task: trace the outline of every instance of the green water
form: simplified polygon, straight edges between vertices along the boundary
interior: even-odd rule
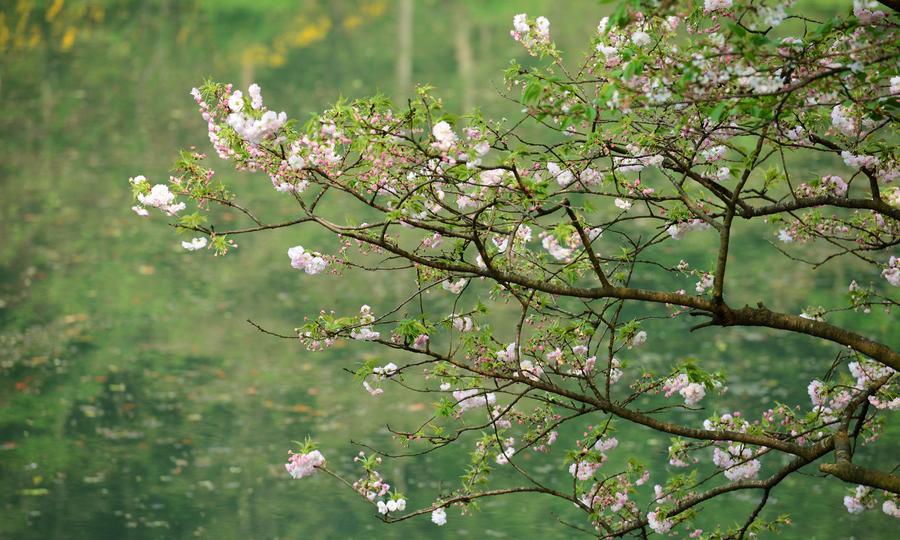
[[[578,534],[557,520],[585,525],[571,507],[554,501],[521,496],[484,502],[480,512],[464,517],[451,510],[447,527],[438,529],[425,517],[389,526],[377,521],[372,507],[325,476],[292,482],[282,468],[291,441],[312,434],[335,469],[352,474],[353,441],[396,449],[383,424],[411,428],[432,403],[395,387],[375,401],[344,370],[381,351],[351,345],[312,355],[297,343],[264,336],[244,321],[249,318],[275,330],[287,331],[322,308],[355,311],[362,302],[384,307],[403,295],[408,283],[322,276],[311,280],[289,268],[285,250],[296,243],[334,252],[335,241],[308,229],[247,238],[226,258],[187,253],[160,219],[142,221],[131,212],[127,178],[140,173],[162,182],[179,148],[192,145],[209,152],[204,126],[187,91],[207,76],[240,84],[260,83],[269,106],[301,118],[339,98],[381,92],[403,98],[416,80],[436,84],[450,111],[474,103],[490,114],[514,115],[516,107],[497,95],[508,58],[523,55],[507,36],[512,15],[521,11],[547,15],[562,50],[579,51],[606,8],[592,1],[455,2],[416,1],[407,27],[398,1],[125,1],[70,2],[6,0],[0,10],[0,326],[0,539],[288,538],[374,538],[469,537],[568,538]],[[834,348],[776,334],[733,331],[690,336],[678,325],[649,325],[663,346],[639,360],[656,365],[691,353],[729,368],[732,389],[718,406],[759,413],[768,396],[805,403],[805,383],[823,370],[809,359],[834,357]],[[841,506],[844,484],[800,475],[774,490],[766,517],[790,511],[796,524],[783,532],[783,538],[890,538],[897,527],[877,511],[851,517]],[[853,267],[810,274],[790,269],[762,244],[738,241],[738,249],[762,252],[734,269],[736,280],[755,288],[764,283],[777,308],[797,310],[843,293]],[[389,462],[381,472],[408,495],[411,507],[427,506],[442,487],[453,487],[468,457],[463,447],[430,454],[427,458]],[[220,162],[219,171],[265,221],[274,221],[290,210],[265,177],[233,174]],[[663,465],[668,441],[661,435],[620,427],[622,445],[608,466],[620,466],[631,455]],[[705,526],[744,519],[758,493],[727,497],[700,514]],[[897,425],[888,425],[884,442],[862,458],[886,464],[897,457]],[[856,327],[897,346],[885,318],[859,321]],[[540,462],[537,475],[552,481],[564,469],[561,452]],[[815,290],[810,300],[796,298],[796,290]],[[560,435],[571,441],[583,424]],[[700,259],[701,245],[683,244]],[[498,483],[515,481],[499,473]]]

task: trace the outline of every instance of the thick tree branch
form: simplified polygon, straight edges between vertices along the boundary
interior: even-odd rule
[[[810,197],[802,197],[764,206],[752,208],[739,215],[746,219],[810,208],[825,206],[830,206],[853,209],[867,209],[872,210],[900,221],[900,208],[896,208],[889,205],[882,200],[870,199],[853,199],[828,195],[821,195]]]

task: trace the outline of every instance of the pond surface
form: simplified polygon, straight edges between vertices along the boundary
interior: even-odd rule
[[[157,222],[142,221],[130,211],[129,175],[165,179],[179,148],[193,145],[208,152],[205,126],[187,92],[205,77],[239,84],[260,83],[269,105],[301,119],[340,98],[381,92],[404,99],[417,81],[435,84],[450,111],[479,105],[486,114],[514,115],[517,108],[498,95],[508,58],[526,59],[507,35],[514,13],[547,14],[562,50],[581,51],[606,8],[593,1],[454,2],[397,0],[297,1],[8,1],[0,12],[0,367],[0,539],[307,538],[569,538],[578,533],[557,520],[579,522],[571,508],[538,498],[519,497],[487,501],[471,516],[450,512],[451,525],[438,529],[425,517],[386,527],[356,495],[323,476],[293,482],[282,469],[291,442],[312,434],[335,468],[350,473],[357,442],[395,449],[384,423],[409,427],[433,404],[397,388],[375,401],[344,371],[382,351],[349,345],[313,355],[294,342],[265,336],[244,321],[249,318],[274,330],[287,331],[321,309],[356,311],[361,303],[385,306],[403,295],[405,284],[325,277],[312,281],[287,268],[285,249],[300,242],[328,252],[335,241],[310,231],[282,231],[247,239],[226,258],[184,252],[172,230]],[[803,340],[752,332],[697,336],[662,324],[652,330],[666,346],[632,362],[665,363],[692,353],[729,367],[734,382],[722,406],[760,412],[764,394],[805,403],[805,386],[781,384],[818,375],[807,358],[834,355],[834,350]],[[841,503],[844,484],[800,476],[774,491],[766,516],[791,511],[795,524],[782,532],[782,538],[890,538],[894,525],[878,513],[848,516]],[[407,494],[412,507],[427,506],[442,486],[454,486],[468,458],[463,447],[387,464],[382,473]],[[266,220],[275,220],[289,210],[263,177],[230,173],[223,162],[219,171]],[[632,456],[664,465],[668,439],[621,426],[618,466]],[[764,258],[737,270],[749,286],[764,281],[784,304],[808,274],[772,271]],[[744,519],[758,494],[735,495],[702,515],[708,524]],[[824,273],[815,276],[818,303],[846,287],[846,276]],[[549,480],[565,469],[561,452],[537,472]],[[896,444],[873,452],[871,460],[896,458]],[[761,362],[777,366],[761,381],[754,367]],[[889,335],[887,328],[871,327],[872,335]],[[884,434],[897,440],[896,425]]]

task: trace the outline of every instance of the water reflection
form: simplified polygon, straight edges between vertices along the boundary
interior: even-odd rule
[[[352,440],[387,446],[393,444],[386,430],[368,421],[373,416],[410,424],[430,404],[408,396],[373,401],[364,391],[348,392],[346,369],[377,351],[351,346],[312,356],[293,343],[264,336],[243,322],[248,316],[269,327],[288,329],[323,307],[355,312],[361,300],[386,305],[403,291],[403,283],[337,283],[327,276],[312,284],[276,264],[300,233],[283,231],[247,242],[225,260],[185,255],[168,229],[137,220],[128,210],[127,176],[140,172],[162,178],[180,146],[206,145],[204,127],[187,92],[202,76],[263,85],[267,101],[302,118],[338,98],[382,91],[403,98],[416,80],[438,85],[449,109],[478,104],[488,113],[510,114],[516,110],[494,92],[508,58],[522,55],[506,37],[512,14],[522,10],[549,15],[563,50],[579,50],[601,16],[593,1],[560,2],[318,1],[37,1],[18,0],[0,8],[0,121],[2,193],[0,203],[0,307],[0,538],[236,538],[571,537],[555,519],[576,519],[569,508],[527,498],[485,501],[481,512],[463,519],[452,512],[453,527],[437,529],[424,519],[383,527],[356,497],[323,478],[291,483],[281,467],[290,441],[311,433],[323,444],[333,466],[352,471]],[[713,341],[684,339],[676,330],[658,327],[672,349],[647,362],[667,362],[686,353],[721,358],[734,370],[752,372],[752,362],[815,355],[808,343],[748,334],[725,334]],[[835,525],[850,519],[840,509],[840,485],[800,480],[780,491],[772,513],[796,507],[798,525],[784,537],[827,538]],[[467,459],[463,449],[444,450],[423,460],[391,463],[383,472],[418,506],[442,487],[453,484]],[[287,210],[282,198],[272,198],[268,179],[230,174],[223,167],[221,173],[272,218]],[[796,397],[803,389],[778,387],[778,380],[734,385],[731,406],[761,405],[762,389]],[[625,450],[662,463],[667,442],[657,435]],[[889,523],[867,516],[851,518],[873,537],[886,537]],[[328,245],[329,239],[304,231],[303,243]],[[727,509],[709,515],[710,522],[732,518]],[[557,469],[544,465],[536,474],[553,479]],[[735,511],[754,503],[735,497]]]

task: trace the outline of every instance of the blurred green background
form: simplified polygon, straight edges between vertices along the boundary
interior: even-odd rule
[[[311,278],[289,268],[285,250],[296,243],[334,253],[337,241],[308,228],[246,238],[225,258],[182,250],[179,237],[158,218],[143,221],[132,213],[128,177],[140,174],[162,183],[180,147],[210,151],[203,122],[188,91],[204,79],[261,84],[268,107],[302,119],[339,98],[382,92],[403,100],[418,81],[435,84],[449,111],[480,107],[487,115],[514,115],[518,108],[500,96],[501,72],[512,57],[527,61],[508,33],[515,12],[548,15],[559,48],[579,55],[607,7],[595,1],[280,0],[73,0],[6,0],[0,4],[0,539],[46,539],[465,537],[569,538],[578,533],[557,523],[557,517],[584,525],[567,505],[546,499],[522,497],[488,501],[470,517],[451,511],[449,526],[438,529],[425,517],[390,526],[379,523],[371,506],[324,476],[294,482],[282,470],[291,441],[312,434],[334,468],[352,472],[353,440],[392,447],[383,419],[407,428],[431,408],[430,399],[392,387],[377,401],[357,387],[345,370],[379,351],[356,344],[313,355],[294,342],[260,335],[245,318],[284,332],[324,308],[354,313],[363,302],[386,308],[410,286],[402,280]],[[690,353],[729,370],[731,391],[719,401],[720,412],[737,408],[757,415],[771,398],[805,404],[805,383],[822,373],[837,349],[808,340],[758,331],[684,333],[684,325],[648,324],[657,345],[628,361],[662,365]],[[771,307],[797,312],[808,306],[841,303],[849,279],[876,283],[878,272],[843,264],[814,273],[790,265],[759,237],[736,242],[748,257],[733,269],[736,282],[765,296]],[[889,538],[896,526],[878,511],[850,517],[840,502],[846,486],[832,479],[819,480],[812,469],[776,489],[764,516],[791,512],[795,523],[782,538]],[[388,462],[382,473],[407,494],[411,507],[427,506],[441,486],[453,486],[467,459],[465,445],[417,459]],[[264,176],[229,173],[227,164],[211,160],[247,204],[268,222],[281,219],[292,210]],[[622,426],[612,466],[634,456],[663,467],[667,438]],[[704,526],[744,519],[759,494],[746,492],[722,500],[699,516]],[[886,317],[865,319],[851,313],[836,318],[897,347]],[[897,425],[889,425],[883,441],[860,458],[887,464],[897,457]],[[561,447],[538,465],[539,475],[552,481],[564,470]],[[685,240],[672,258],[709,258],[701,243]],[[809,2],[811,15],[847,8],[842,2]],[[581,428],[574,427],[559,439],[570,444]]]

